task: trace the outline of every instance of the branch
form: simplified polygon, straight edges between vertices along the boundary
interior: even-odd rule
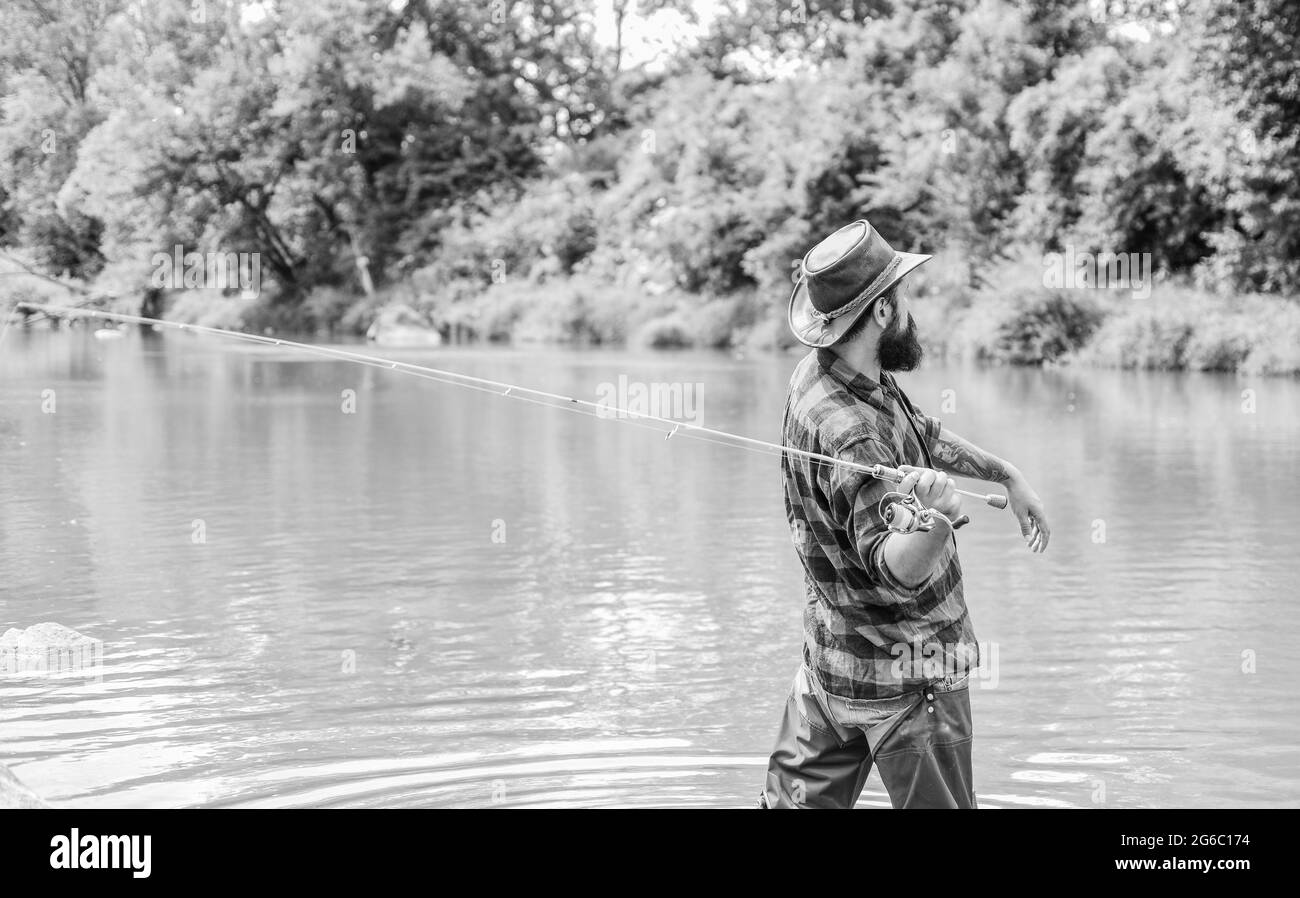
[[[88,295],[95,296],[94,292],[80,285],[67,283],[32,267],[7,253],[0,252],[0,257],[21,268],[23,272],[14,272],[0,273],[0,276],[8,275],[12,276],[24,273],[44,280],[66,289]]]

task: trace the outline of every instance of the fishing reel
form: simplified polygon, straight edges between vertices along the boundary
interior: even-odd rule
[[[949,525],[950,529],[957,530],[971,519],[965,513],[953,521],[935,509],[923,506],[915,494],[906,494],[892,490],[884,496],[879,503],[878,510],[888,529],[896,533],[929,532],[940,520]]]

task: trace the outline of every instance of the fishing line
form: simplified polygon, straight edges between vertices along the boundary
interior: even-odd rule
[[[89,317],[236,339],[268,346],[283,347],[382,369],[396,371],[425,379],[543,406],[577,412],[588,416],[646,427],[670,439],[678,434],[695,440],[747,450],[770,456],[789,456],[803,459],[815,465],[841,467],[894,483],[900,482],[905,476],[901,471],[882,465],[867,465],[740,435],[636,411],[608,403],[600,403],[442,369],[393,360],[326,346],[313,345],[265,335],[72,306],[64,307],[19,301],[14,307],[42,312],[47,316]],[[956,493],[979,500],[995,508],[1006,508],[1007,498],[998,494],[982,494],[955,488]]]

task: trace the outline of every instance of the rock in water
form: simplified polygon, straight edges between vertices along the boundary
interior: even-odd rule
[[[24,630],[10,628],[0,638],[0,645],[15,645],[19,647],[34,647],[67,646],[75,644],[87,638],[76,631],[55,622],[43,622],[31,626]]]
[[[46,808],[50,807],[18,780],[5,765],[0,764],[0,809]]]
[[[367,339],[379,345],[417,347],[442,345],[443,341],[441,333],[432,326],[426,318],[407,305],[401,304],[391,304],[381,309],[367,331]]]

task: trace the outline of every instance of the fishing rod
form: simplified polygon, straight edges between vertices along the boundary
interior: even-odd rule
[[[793,456],[819,464],[843,467],[892,483],[900,483],[907,475],[899,470],[882,464],[866,465],[839,458],[632,410],[607,403],[600,403],[442,369],[388,359],[331,347],[302,343],[270,336],[102,310],[19,302],[14,307],[73,317],[88,317],[229,338],[270,346],[283,347],[378,368],[398,371],[449,385],[459,386],[555,408],[562,408],[605,419],[609,418],[648,427],[663,434],[661,427],[671,428],[664,437],[669,439],[678,434],[702,441],[722,444],[770,455]],[[887,524],[900,532],[931,529],[939,512],[921,507],[914,497],[894,492],[887,495],[891,507],[881,509]],[[984,494],[954,488],[954,492],[999,509],[1007,507],[1007,497],[996,493]],[[970,520],[963,515],[951,524],[955,530]]]

